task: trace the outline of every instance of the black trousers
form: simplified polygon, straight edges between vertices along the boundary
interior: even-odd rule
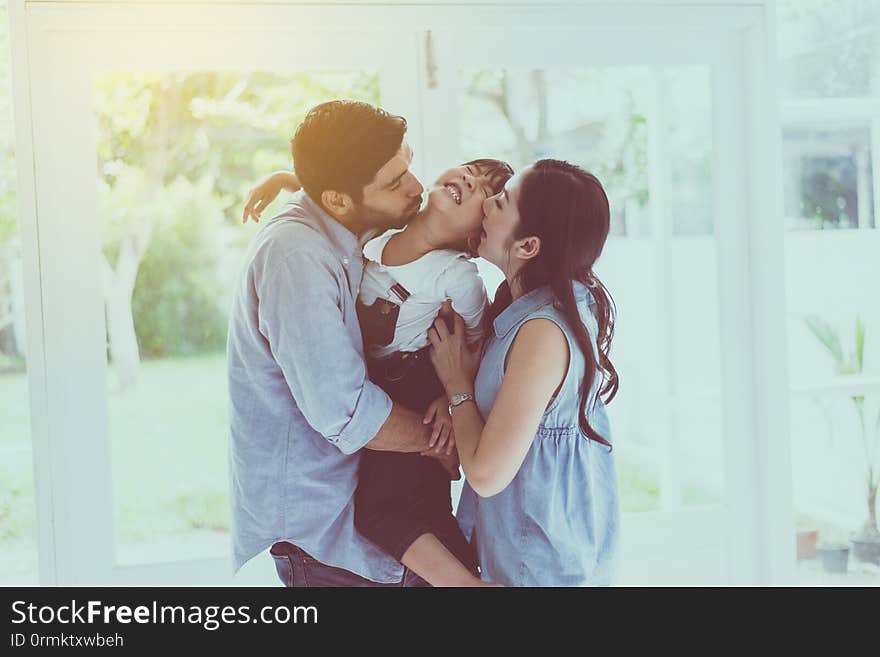
[[[477,573],[476,553],[464,537],[452,512],[450,478],[444,467],[435,459],[414,453],[383,452],[366,449],[362,453],[358,486],[355,499],[355,526],[361,534],[399,560],[414,541],[423,534],[431,533],[472,572]],[[428,349],[401,358],[399,354],[383,360],[368,359],[368,370],[372,381],[384,389],[393,400],[419,413],[424,413],[431,402],[445,393],[428,356]]]

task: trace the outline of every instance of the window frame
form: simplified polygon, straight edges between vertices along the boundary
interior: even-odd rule
[[[719,250],[719,296],[729,300],[721,307],[725,418],[726,507],[710,516],[726,551],[719,565],[721,576],[731,583],[787,583],[794,565],[790,483],[778,476],[787,462],[787,380],[784,342],[782,232],[769,220],[779,209],[778,174],[771,137],[774,129],[772,18],[768,3],[737,0],[681,3],[652,0],[646,4],[587,2],[549,7],[540,4],[467,6],[422,2],[409,6],[362,2],[354,6],[220,4],[208,13],[198,4],[157,5],[104,3],[55,4],[17,0],[11,3],[18,147],[29,332],[29,350],[36,373],[30,381],[42,583],[68,584],[159,582],[189,583],[228,581],[229,563],[223,559],[123,567],[114,565],[106,396],[106,363],[99,267],[92,256],[101,248],[94,212],[96,190],[91,178],[96,140],[94,126],[89,127],[88,71],[122,68],[129,70],[215,70],[221,61],[243,69],[272,61],[283,71],[291,55],[283,36],[307,44],[302,26],[333,25],[337,34],[346,33],[347,54],[312,41],[314,68],[328,68],[327,59],[380,69],[383,105],[419,120],[410,134],[418,158],[417,173],[434,172],[450,161],[443,143],[454,116],[431,85],[424,46],[428,30],[461,36],[460,24],[493,25],[505,33],[527,24],[531,33],[576,28],[591,35],[596,53],[617,47],[625,34],[640,36],[633,62],[645,64],[645,52],[694,57],[694,42],[721,54],[718,63],[726,84],[714,86],[714,122],[742,134],[716,145],[713,177],[731,186],[733,203],[715,207],[715,237]],[[58,97],[83,131],[71,131],[67,140],[55,140]],[[390,30],[400,38],[389,49],[368,48],[361,35],[370,30]],[[704,511],[663,517],[678,526],[706,528]],[[617,50],[614,63],[626,63],[627,54]],[[150,47],[160,33],[164,49]],[[691,36],[686,44],[674,37],[683,33]],[[756,162],[748,169],[735,163]]]

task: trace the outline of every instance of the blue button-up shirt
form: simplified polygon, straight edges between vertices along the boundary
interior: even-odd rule
[[[230,405],[230,461],[233,561],[234,570],[275,542],[286,539],[324,563],[345,569],[377,582],[398,582],[403,576],[403,566],[355,532],[353,503],[361,448],[378,433],[391,411],[392,400],[367,377],[355,302],[362,275],[361,245],[355,235],[321,209],[303,192],[298,192],[278,215],[261,227],[251,243],[232,305],[227,346]]]

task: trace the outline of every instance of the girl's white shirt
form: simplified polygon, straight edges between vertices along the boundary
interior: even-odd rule
[[[389,266],[382,264],[382,254],[387,243],[393,235],[406,229],[392,229],[367,242],[362,249],[366,260],[359,295],[362,304],[372,305],[379,296],[401,306],[392,342],[385,347],[371,346],[370,355],[377,358],[387,356],[395,352],[414,352],[428,345],[427,331],[433,324],[439,310],[446,299],[451,300],[453,308],[464,320],[468,342],[475,342],[482,337],[482,319],[488,305],[488,299],[484,283],[475,264],[466,253],[448,249],[434,250],[405,265]],[[403,302],[390,288],[394,281],[402,285],[411,295]]]

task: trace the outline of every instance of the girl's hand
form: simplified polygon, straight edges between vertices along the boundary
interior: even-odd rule
[[[457,313],[453,313],[454,325],[454,332],[450,333],[443,318],[437,318],[428,333],[428,337],[431,344],[430,357],[438,376],[448,395],[459,393],[473,393],[473,385],[480,362],[480,350],[478,345],[472,350],[467,344],[463,319]]]
[[[443,396],[431,403],[426,412],[423,422],[425,424],[429,424],[433,422],[433,432],[428,446],[438,453],[445,451],[446,455],[451,455],[455,445],[454,433],[452,423],[452,419],[448,413],[448,401],[447,397]]]
[[[243,212],[242,223],[247,223],[249,218],[258,223],[262,212],[278,195],[283,188],[293,192],[301,188],[294,173],[283,171],[278,171],[269,175],[249,191]]]
[[[449,475],[451,480],[456,481],[461,479],[460,464],[457,450],[455,450],[449,455],[442,453],[438,454],[435,450],[432,449],[420,454],[423,456],[434,458],[442,465]]]

